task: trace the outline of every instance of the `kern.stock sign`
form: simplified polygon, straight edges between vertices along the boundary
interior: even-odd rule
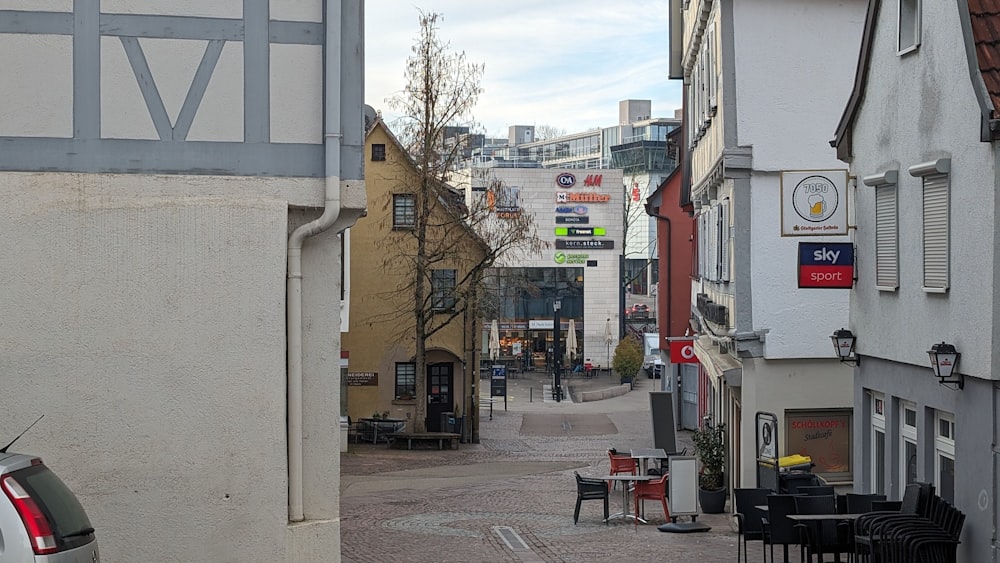
[[[835,288],[852,289],[854,280],[854,248],[852,243],[799,243],[798,288]]]

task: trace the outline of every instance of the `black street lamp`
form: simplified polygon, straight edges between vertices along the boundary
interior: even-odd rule
[[[560,317],[561,301],[557,299],[553,301],[554,315],[553,338],[554,342],[553,347],[554,373],[554,392],[556,402],[561,402],[561,350],[560,342],[561,322]]]
[[[837,356],[842,363],[852,363],[856,366],[860,365],[860,357],[853,355],[855,350],[856,338],[850,330],[842,329],[836,331],[831,337]]]
[[[939,344],[934,344],[928,352],[931,366],[935,376],[939,378],[939,384],[951,387],[956,390],[964,388],[964,376],[955,371],[961,355],[953,345],[943,342]]]

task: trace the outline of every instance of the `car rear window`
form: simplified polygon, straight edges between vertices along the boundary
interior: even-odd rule
[[[31,496],[49,522],[60,550],[73,548],[88,543],[93,536],[89,533],[80,534],[92,527],[84,509],[70,489],[50,470],[44,465],[35,465],[12,473],[12,475],[17,481]]]

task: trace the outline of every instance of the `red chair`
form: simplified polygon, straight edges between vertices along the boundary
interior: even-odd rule
[[[664,517],[666,521],[670,522],[670,514],[666,499],[667,495],[666,488],[668,477],[666,474],[656,480],[644,481],[636,481],[634,486],[635,510],[635,522],[637,523],[640,516],[640,502],[643,500],[659,500],[662,504],[664,512]]]
[[[629,455],[619,454],[614,450],[608,450],[608,454],[610,459],[610,475],[625,474],[638,475],[638,467],[637,460],[633,458]]]

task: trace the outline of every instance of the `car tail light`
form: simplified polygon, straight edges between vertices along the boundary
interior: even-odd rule
[[[50,524],[36,503],[12,475],[6,475],[1,478],[4,491],[17,511],[23,522],[28,533],[35,554],[40,555],[55,553],[58,549]]]

